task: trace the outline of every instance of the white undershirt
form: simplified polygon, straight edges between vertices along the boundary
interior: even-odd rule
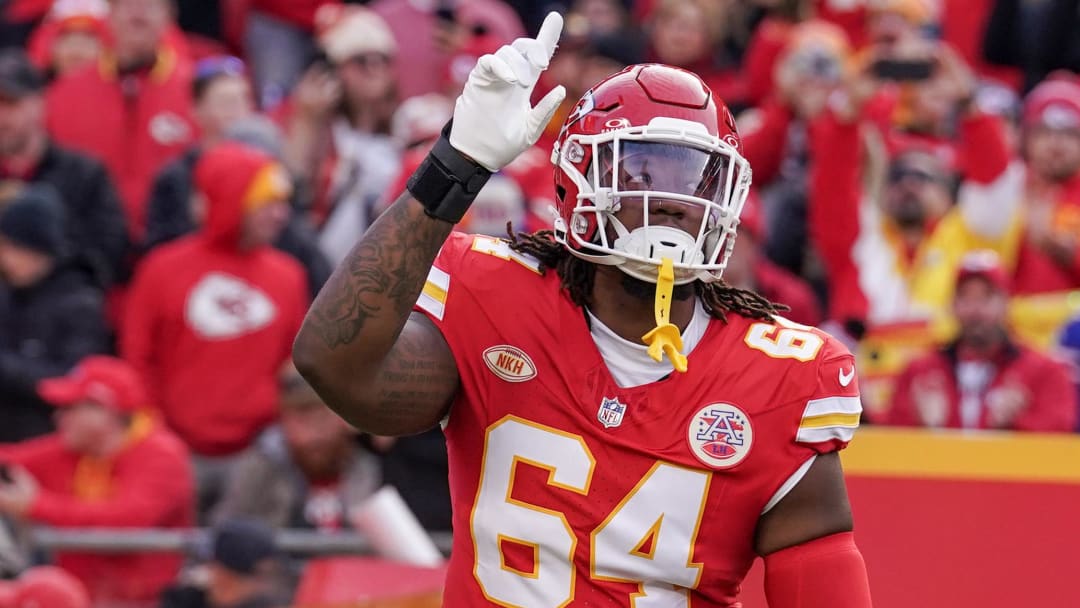
[[[630,388],[658,381],[674,371],[674,367],[665,356],[660,363],[649,357],[647,346],[640,342],[629,341],[619,336],[599,320],[595,315],[587,311],[590,319],[591,333],[595,343],[613,378],[620,388]],[[697,300],[692,318],[683,334],[684,354],[689,355],[703,337],[711,318],[699,300]]]

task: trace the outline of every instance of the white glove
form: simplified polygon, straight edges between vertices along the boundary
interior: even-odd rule
[[[561,33],[563,22],[561,15],[552,11],[544,20],[536,39],[522,38],[502,47],[496,53],[482,56],[470,74],[461,95],[457,98],[449,141],[451,146],[492,172],[498,171],[535,143],[565,97],[565,87],[557,86],[532,108],[530,101],[532,92],[540,75],[548,66]]]

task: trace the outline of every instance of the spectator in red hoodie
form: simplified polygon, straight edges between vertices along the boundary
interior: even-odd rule
[[[960,326],[956,340],[943,349],[912,362],[899,378],[887,420],[896,425],[978,429],[1000,429],[1053,432],[1071,432],[1076,424],[1076,395],[1065,366],[1012,340],[1005,325],[1008,296],[1008,278],[995,253],[979,250],[965,257],[959,271],[953,309]]]
[[[188,452],[181,442],[144,409],[149,405],[143,385],[132,366],[114,357],[92,356],[85,359],[67,376],[42,381],[38,387],[42,397],[58,408],[58,433],[0,448],[0,460],[9,466],[10,481],[0,485],[0,513],[24,518],[32,522],[61,527],[133,527],[184,528],[193,525],[193,485]],[[82,581],[99,605],[152,601],[179,572],[182,555],[125,553],[109,555],[59,552],[55,561]]]
[[[270,246],[288,220],[290,183],[283,167],[264,153],[238,143],[219,144],[202,155],[195,168],[195,187],[206,209],[205,222],[196,232],[160,246],[148,254],[136,271],[129,295],[128,312],[120,330],[120,348],[123,356],[134,364],[152,390],[166,422],[195,451],[201,497],[212,501],[218,483],[227,472],[232,457],[248,446],[275,418],[278,395],[277,372],[285,361],[308,304],[305,271],[296,260]]]
[[[197,135],[192,115],[191,87],[192,69],[189,60],[179,54],[175,45],[169,43],[166,35],[173,18],[169,0],[112,0],[109,20],[114,48],[97,64],[56,81],[47,97],[48,128],[60,143],[96,156],[106,165],[118,187],[127,215],[129,229],[136,242],[140,242],[145,222],[145,206],[154,176],[163,165],[183,152]]]

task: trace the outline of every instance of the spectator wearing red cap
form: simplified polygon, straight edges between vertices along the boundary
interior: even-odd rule
[[[999,213],[1014,215],[1017,220],[1022,217],[1025,228],[1023,242],[1010,248],[1017,250],[1017,259],[1012,262],[1015,294],[1027,294],[1069,290],[1080,287],[1080,78],[1065,74],[1037,86],[1028,96],[1023,109],[1022,122],[1023,151],[1027,168],[1027,180],[1023,191],[1011,193],[1012,200],[1004,200]]]
[[[2,583],[3,588],[0,592],[0,608],[91,608],[90,597],[84,585],[76,578],[61,568],[53,566],[37,566],[22,572],[16,581]]]
[[[1006,312],[1008,300],[1008,276],[995,253],[988,251],[976,251],[965,257],[958,272],[953,310],[960,327],[956,339],[943,349],[913,361],[899,378],[886,421],[890,424],[938,428],[997,429],[1054,432],[1072,432],[1076,423],[1076,394],[1063,365],[1012,340],[1006,326]]]
[[[169,0],[112,0],[109,21],[113,42],[112,50],[95,65],[71,74],[55,83],[47,95],[48,129],[59,142],[95,156],[105,164],[117,185],[126,211],[129,231],[136,242],[141,241],[145,220],[145,207],[154,175],[163,165],[180,154],[197,136],[190,93],[192,70],[189,60],[166,38],[173,16]]]
[[[278,396],[277,372],[288,358],[292,342],[308,305],[305,271],[294,259],[271,246],[288,220],[291,185],[283,167],[266,154],[238,143],[225,142],[203,153],[195,169],[195,188],[205,203],[206,215],[203,225],[195,232],[152,250],[138,267],[130,290],[128,310],[120,331],[120,350],[150,386],[166,422],[196,453],[201,496],[211,499],[233,456],[245,448],[275,419]]]
[[[58,408],[58,433],[18,444],[0,447],[0,460],[9,466],[11,481],[0,485],[0,512],[34,522],[61,527],[134,527],[183,528],[193,525],[193,480],[187,450],[175,436],[158,424],[146,410],[149,404],[141,379],[130,365],[110,356],[94,356],[84,359],[69,375],[42,381],[38,389],[43,398]],[[57,563],[83,581],[97,603],[152,600],[177,573],[183,557],[169,554],[86,554],[63,552],[56,554]]]

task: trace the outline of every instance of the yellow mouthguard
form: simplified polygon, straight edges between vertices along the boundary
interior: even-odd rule
[[[679,328],[669,322],[670,310],[674,284],[674,271],[672,259],[664,257],[658,275],[655,300],[655,315],[657,326],[641,338],[648,347],[648,355],[658,362],[662,361],[663,354],[667,354],[677,372],[687,372],[687,357],[681,353],[683,344]]]

